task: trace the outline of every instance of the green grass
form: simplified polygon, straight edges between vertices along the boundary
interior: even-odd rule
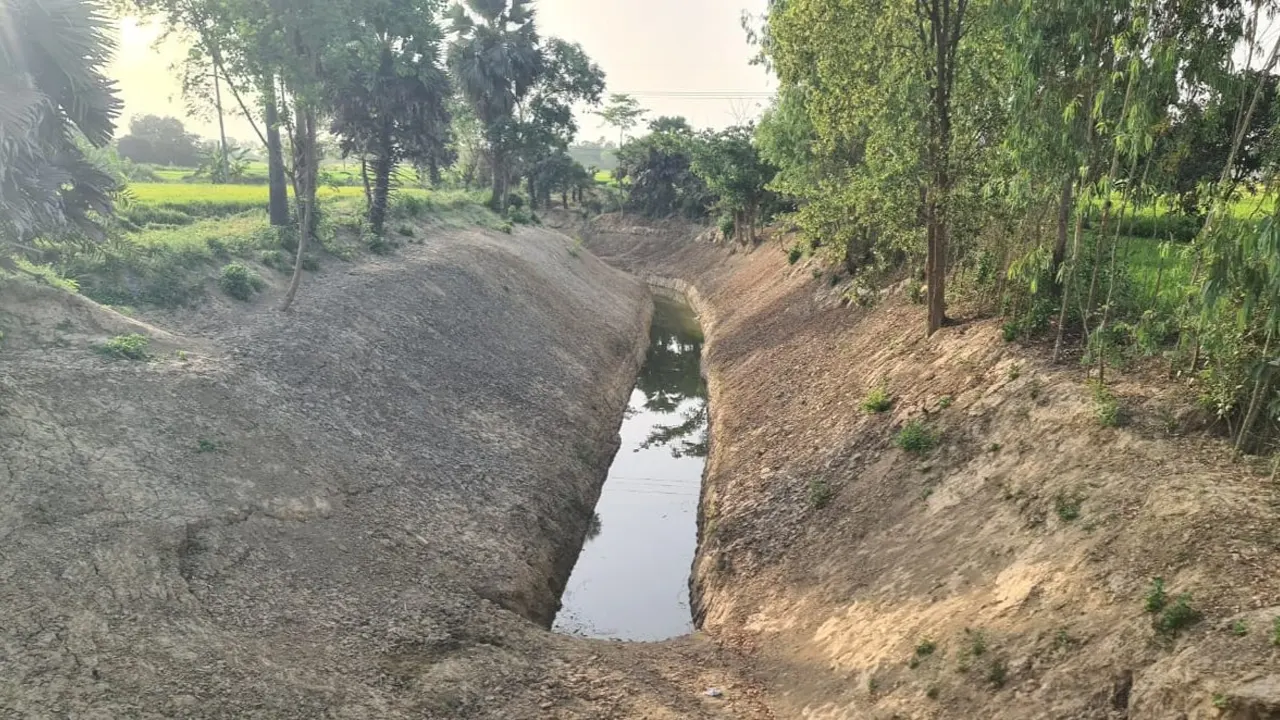
[[[886,412],[892,408],[894,400],[886,385],[882,383],[870,389],[867,395],[861,404],[861,408],[868,413],[881,413]]]
[[[904,451],[920,455],[926,454],[937,445],[938,439],[920,420],[912,420],[900,431],[895,440],[895,444]]]
[[[117,336],[111,338],[103,344],[95,346],[94,350],[100,354],[109,358],[140,361],[148,359],[149,355],[147,351],[150,339],[145,336],[137,333]]]

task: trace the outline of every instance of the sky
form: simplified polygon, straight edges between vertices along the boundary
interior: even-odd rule
[[[762,14],[768,0],[536,0],[540,32],[581,44],[588,55],[604,69],[609,92],[633,93],[651,115],[683,115],[696,127],[723,127],[758,116],[773,85],[763,68],[748,65],[752,50],[738,21],[743,10]],[[125,106],[117,136],[127,132],[128,118],[142,114],[172,115],[183,119],[190,131],[208,137],[217,136],[216,120],[210,113],[191,115],[181,95],[180,78],[173,65],[186,54],[182,42],[173,38],[156,47],[160,27],[127,18],[120,21],[119,45],[109,72],[117,82]],[[579,139],[595,140],[603,137],[617,141],[617,131],[606,127],[585,107],[578,112]],[[246,142],[255,139],[251,127],[240,117],[227,116],[227,135]]]

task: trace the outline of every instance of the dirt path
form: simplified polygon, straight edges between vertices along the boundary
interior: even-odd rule
[[[1074,371],[1050,367],[1002,340],[996,322],[969,323],[923,339],[923,311],[897,292],[881,297],[873,309],[844,308],[834,290],[803,266],[790,267],[776,244],[735,252],[694,239],[697,228],[645,225],[613,217],[582,230],[593,253],[637,275],[673,279],[694,293],[708,336],[713,442],[704,489],[701,547],[694,577],[706,630],[720,641],[750,650],[775,714],[789,718],[1278,718],[1280,710],[1280,488],[1230,456],[1220,442],[1194,434],[1184,392],[1123,378],[1115,389],[1133,422],[1121,429],[1100,426],[1091,394]],[[916,455],[896,447],[897,433],[911,421],[921,422],[935,446]],[[883,382],[895,400],[888,413],[868,413],[860,407],[869,390]],[[1144,608],[1156,576],[1163,578],[1165,611],[1150,615]]]
[[[590,258],[569,253],[570,241],[548,230],[521,230],[513,237],[471,231],[436,235],[391,257],[329,269],[306,284],[291,315],[277,313],[272,291],[248,308],[215,302],[198,312],[157,315],[145,326],[80,299],[18,282],[0,287],[0,457],[0,717],[469,718],[755,717],[759,706],[716,647],[696,637],[648,647],[554,637],[529,619],[548,622],[587,526],[644,342],[648,305],[644,285]],[[91,351],[91,344],[131,330],[152,336],[150,362],[110,361]],[[725,689],[724,700],[701,695],[709,685]]]

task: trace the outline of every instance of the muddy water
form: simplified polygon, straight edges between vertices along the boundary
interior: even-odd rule
[[[706,388],[699,367],[703,339],[695,317],[685,304],[659,297],[655,303],[649,348],[620,431],[621,445],[604,484],[590,534],[569,579],[553,628],[557,631],[591,637],[648,641],[680,636],[692,630],[688,578],[696,548],[696,520],[701,477],[707,448]]]

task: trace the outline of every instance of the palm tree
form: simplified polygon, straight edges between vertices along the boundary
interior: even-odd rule
[[[459,4],[452,7],[450,17],[456,38],[449,48],[447,63],[464,97],[483,125],[492,171],[492,191],[491,204],[495,210],[504,211],[509,180],[511,147],[517,140],[515,129],[515,114],[518,107],[535,83],[540,73],[542,63],[531,0],[466,0],[466,6]]]
[[[435,180],[439,168],[452,163],[449,101],[451,93],[450,81],[438,62],[440,31],[432,16],[430,4],[414,0],[391,0],[359,39],[348,44],[346,61],[340,82],[332,84],[333,132],[339,136],[343,154],[357,154],[371,162],[373,174],[372,187],[367,187],[369,224],[376,235],[382,235],[394,168],[406,160],[428,169]]]
[[[116,181],[88,160],[79,142],[101,147],[111,141],[121,104],[103,71],[114,45],[104,32],[107,20],[96,5],[85,0],[0,0],[0,244],[20,244],[34,236],[74,228],[95,233],[99,229],[93,215],[110,213]]]

